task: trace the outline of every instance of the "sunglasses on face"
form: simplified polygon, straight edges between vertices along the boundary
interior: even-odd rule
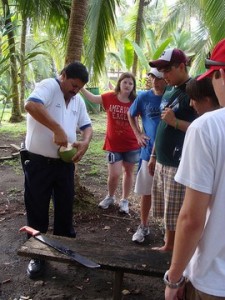
[[[208,69],[212,66],[224,66],[225,68],[225,62],[220,62],[208,59],[205,59],[205,68]]]

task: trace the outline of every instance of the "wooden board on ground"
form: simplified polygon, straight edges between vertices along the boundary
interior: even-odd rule
[[[70,249],[100,264],[102,269],[113,270],[122,270],[126,273],[130,273],[151,276],[162,276],[168,268],[171,258],[170,254],[151,250],[148,246],[142,246],[134,244],[128,244],[127,247],[118,244],[117,247],[99,242],[89,242],[86,240],[73,239],[49,235],[46,236],[53,238]],[[67,263],[76,264],[70,257],[60,253],[52,248],[32,238],[31,238],[25,242],[18,251],[18,255],[30,257],[36,257],[44,259]]]
[[[114,283],[113,300],[121,300],[121,294],[123,277],[124,273],[129,273],[143,275],[147,276],[162,277],[165,272],[168,268],[171,258],[171,254],[151,250],[149,246],[141,246],[133,243],[112,245],[99,241],[98,242],[79,239],[74,239],[46,234],[46,236],[56,240],[61,244],[65,245],[68,248],[92,260],[101,265],[100,269],[103,269],[113,271],[115,275]],[[31,238],[25,242],[18,251],[18,255],[34,258],[37,258],[72,264],[76,265],[77,263],[68,256],[63,254],[33,238]]]

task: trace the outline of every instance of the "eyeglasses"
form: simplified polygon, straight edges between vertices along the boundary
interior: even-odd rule
[[[225,62],[221,62],[208,59],[205,59],[205,68],[208,69],[212,66],[224,66],[225,68]]]

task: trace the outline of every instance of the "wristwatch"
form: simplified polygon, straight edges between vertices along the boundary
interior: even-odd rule
[[[167,270],[165,274],[163,279],[166,286],[168,286],[168,287],[173,289],[177,289],[183,286],[185,282],[185,278],[183,275],[181,278],[178,282],[174,283],[170,282],[168,278],[168,276],[169,270]]]

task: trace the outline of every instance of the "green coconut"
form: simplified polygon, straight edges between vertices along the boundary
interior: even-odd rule
[[[58,151],[59,155],[60,158],[64,161],[70,163],[68,162],[72,162],[72,159],[75,154],[76,154],[77,150],[76,148],[72,146],[73,145],[69,143],[68,142],[67,147],[61,146]]]

